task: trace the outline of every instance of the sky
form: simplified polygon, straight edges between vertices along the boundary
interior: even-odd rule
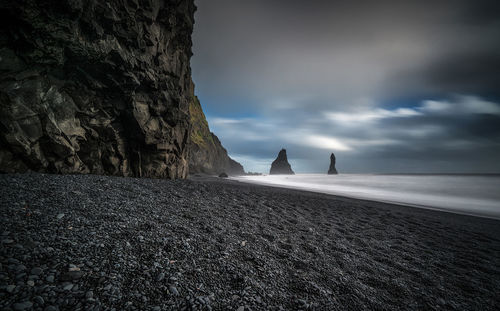
[[[196,94],[199,98],[212,131],[218,136],[232,158],[240,162],[247,171],[268,173],[271,164],[281,148],[287,149],[288,159],[296,173],[324,173],[328,170],[330,153],[335,152],[339,173],[500,173],[500,1],[473,0],[368,1],[302,0],[197,0],[191,65]]]

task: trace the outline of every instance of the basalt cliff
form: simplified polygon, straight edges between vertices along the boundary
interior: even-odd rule
[[[201,167],[210,167],[215,174],[229,162],[226,152],[214,135],[198,137],[195,130],[207,124],[194,93],[190,63],[195,6],[192,0],[106,0],[19,0],[0,2],[0,172],[21,172],[30,170],[53,173],[81,173],[164,178],[184,178],[191,172],[202,171]],[[205,140],[214,145],[205,148]],[[193,106],[200,110],[193,116]]]
[[[189,173],[198,173],[215,174],[226,173],[230,175],[240,175],[245,174],[243,166],[229,157],[226,150],[222,145],[217,136],[209,131],[209,126],[202,109],[198,98],[195,97],[190,103],[189,109],[192,127],[190,138],[190,142],[188,146],[189,152]]]

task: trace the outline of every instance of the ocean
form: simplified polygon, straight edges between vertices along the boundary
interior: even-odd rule
[[[286,188],[297,189],[361,199],[400,204],[423,208],[434,209],[469,215],[500,219],[500,175],[389,175],[367,174],[341,174],[337,175],[315,174],[298,174],[290,175],[239,176],[231,178],[239,181]]]

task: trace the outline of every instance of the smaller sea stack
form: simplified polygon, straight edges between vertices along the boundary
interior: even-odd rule
[[[336,162],[336,158],[333,152],[330,157],[330,164],[328,172],[329,175],[338,174],[336,167],[335,168]]]
[[[286,174],[293,175],[294,173],[291,168],[290,164],[288,163],[286,151],[285,149],[281,149],[277,157],[272,163],[270,171],[270,175],[277,174]]]

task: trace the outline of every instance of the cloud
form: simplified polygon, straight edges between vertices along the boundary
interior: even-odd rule
[[[239,112],[242,103],[251,100],[254,109],[280,109],[305,102],[316,109],[321,108],[343,107],[365,97],[374,99],[378,102],[407,96],[438,95],[465,92],[471,94],[491,93],[499,95],[500,73],[497,69],[500,63],[500,10],[492,11],[487,8],[500,6],[487,1],[376,1],[314,1],[300,4],[296,1],[249,1],[214,0],[197,2],[198,7],[193,42],[194,55],[192,60],[193,74],[202,103],[218,114],[230,115]]]
[[[245,121],[240,119],[221,118],[212,118],[211,120],[210,118],[210,123],[217,126],[218,125],[235,124],[242,123]]]
[[[421,115],[422,113],[414,109],[408,108],[400,108],[392,110],[388,110],[380,108],[375,109],[370,111],[345,112],[326,112],[324,113],[327,118],[335,122],[352,123],[356,123],[369,122],[383,119],[387,118],[406,117],[411,117]]]
[[[405,168],[402,163],[407,163],[410,170],[416,170],[414,159],[435,163],[441,156],[450,161],[462,161],[463,155],[486,148],[491,148],[491,155],[500,155],[500,116],[497,109],[499,105],[476,96],[455,96],[447,100],[423,100],[416,107],[387,109],[378,108],[368,109],[359,109],[354,113],[348,111],[310,114],[290,113],[275,114],[249,118],[208,118],[212,128],[228,148],[230,154],[251,170],[265,172],[279,150],[286,147],[289,151],[289,157],[294,160],[298,172],[321,171],[330,152],[335,152],[344,167],[354,172],[369,168],[373,171]],[[401,163],[390,167],[381,159],[390,159]],[[374,168],[367,165],[352,165],[356,161],[373,162]],[[441,167],[436,164],[435,168]]]
[[[299,141],[305,145],[310,146],[317,149],[323,149],[335,151],[348,151],[353,149],[347,145],[347,144],[336,138],[332,137],[317,135],[310,135]]]
[[[485,114],[500,115],[500,105],[493,102],[484,100],[476,96],[456,96],[456,101],[452,102],[451,101],[447,101],[425,100],[422,105],[418,109],[424,112],[431,113],[461,114]]]
[[[263,169],[284,146],[297,172],[323,172],[331,151],[336,153],[341,170],[345,172],[455,171],[499,171],[500,142],[500,39],[500,1],[472,0],[400,1],[396,0],[362,1],[313,0],[309,1],[281,0],[256,0],[248,1],[216,0],[206,1],[196,0],[198,7],[193,42],[192,72],[198,95],[211,127],[231,154],[240,159],[245,166]]]
[[[354,111],[342,112],[324,112],[324,116],[328,119],[334,122],[340,122],[349,125],[357,126],[364,125],[364,123],[378,121],[391,118],[407,118],[432,114],[485,114],[500,115],[500,105],[493,102],[484,100],[476,96],[456,95],[453,101],[447,100],[425,100],[418,106],[410,108],[399,108],[391,110],[380,108],[370,108],[358,109]]]

